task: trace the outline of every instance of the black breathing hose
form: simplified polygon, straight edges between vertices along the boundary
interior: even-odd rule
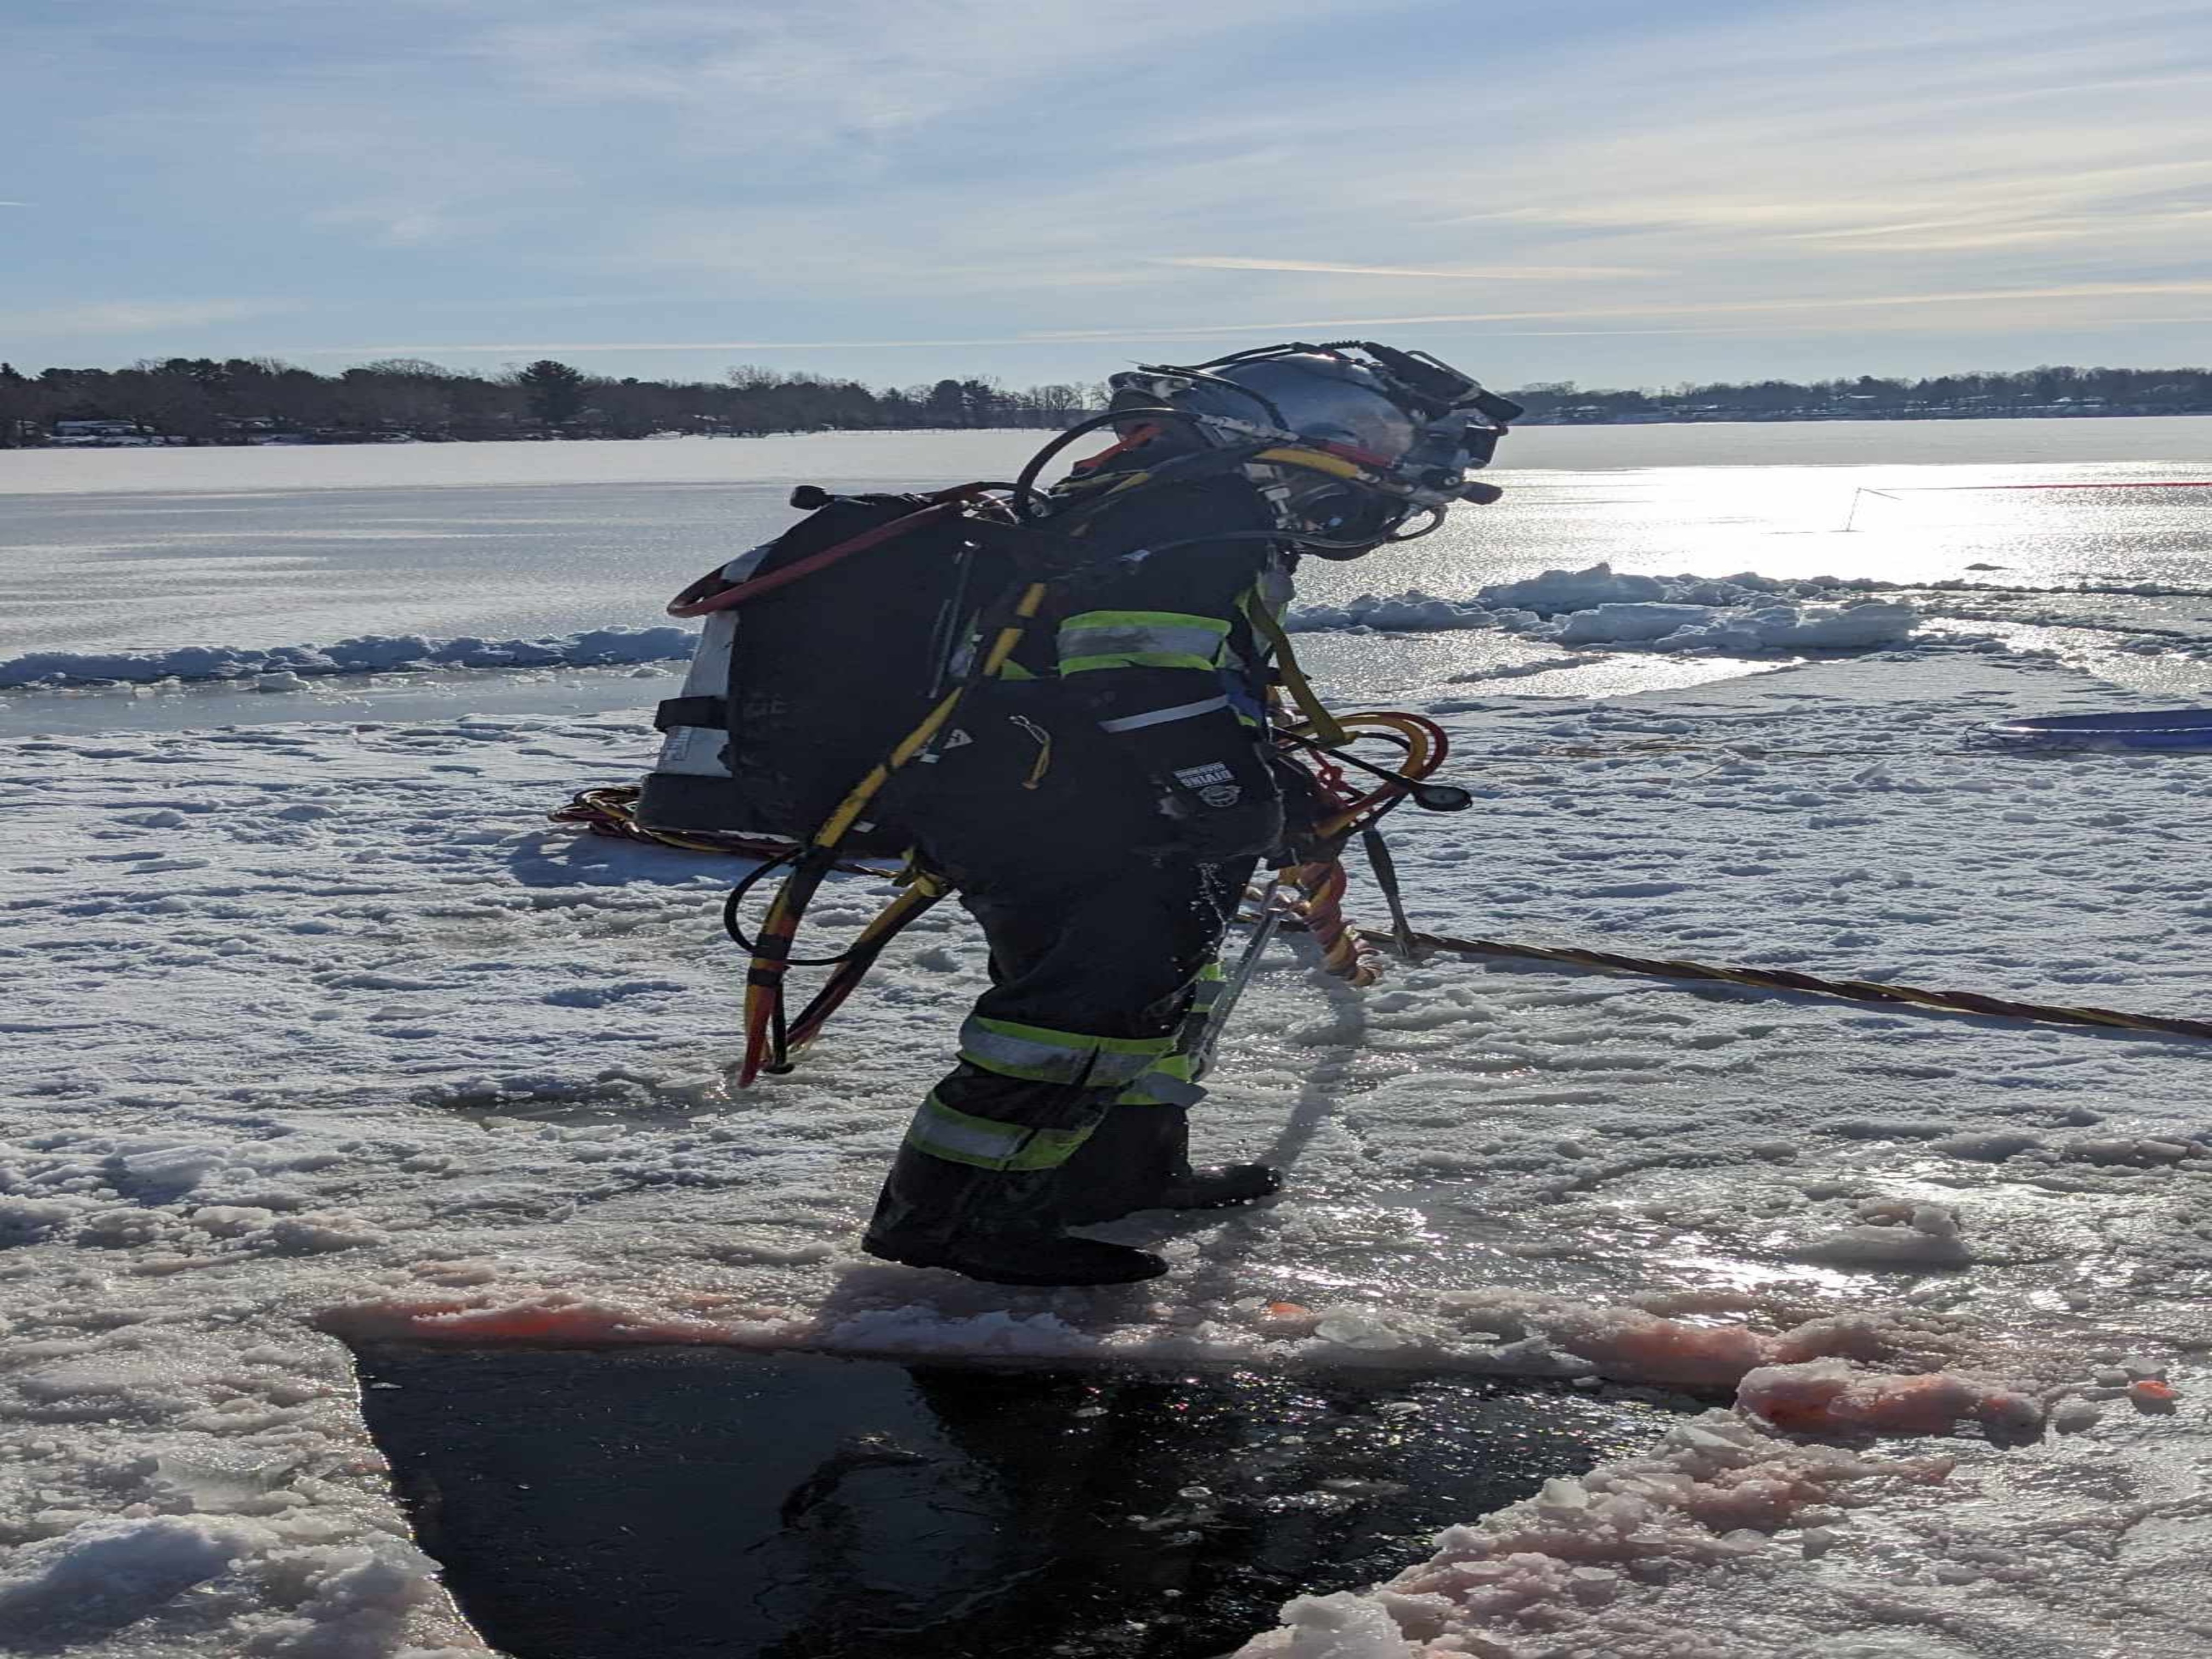
[[[1198,417],[1165,405],[1108,411],[1075,424],[1041,447],[1024,466],[1012,486],[1013,508],[1019,518],[1033,523],[1040,515],[1035,507],[1039,499],[1035,482],[1052,459],[1079,439],[1103,427],[1119,422],[1142,422],[1168,419],[1197,422]]]

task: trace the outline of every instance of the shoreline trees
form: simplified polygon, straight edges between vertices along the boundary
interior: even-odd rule
[[[551,358],[488,374],[411,358],[361,363],[327,375],[270,358],[145,360],[124,369],[50,368],[33,375],[0,362],[0,447],[79,443],[234,444],[644,437],[672,433],[745,436],[787,432],[1030,427],[1057,429],[1102,405],[1103,387],[1066,383],[1011,389],[988,379],[946,379],[902,388],[745,365],[712,382],[596,376]],[[1777,380],[1684,385],[1665,389],[1589,390],[1561,381],[1515,390],[1534,424],[1864,419],[1942,419],[2212,413],[2212,371],[2202,368],[2130,369],[2047,366],[2014,372],[1951,374],[1913,380],[1864,376],[1808,383]]]
[[[1060,428],[1100,404],[1102,388],[1066,384],[1013,389],[976,377],[881,390],[854,381],[750,366],[733,368],[720,381],[696,382],[594,376],[551,358],[489,375],[412,358],[355,365],[329,376],[270,358],[146,360],[119,370],[52,368],[33,375],[0,362],[0,447],[75,442],[221,444],[647,437],[668,433],[744,435],[811,431],[1005,427]]]

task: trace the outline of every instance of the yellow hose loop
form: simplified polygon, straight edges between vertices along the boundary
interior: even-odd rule
[[[1294,908],[1310,935],[1321,948],[1324,970],[1358,988],[1372,985],[1382,975],[1379,954],[1345,920],[1342,906],[1347,883],[1342,863],[1333,861],[1300,866],[1288,872],[1290,882],[1304,895]]]

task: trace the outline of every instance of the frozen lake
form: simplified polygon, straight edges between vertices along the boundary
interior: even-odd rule
[[[1046,434],[991,430],[653,441],[0,453],[0,659],[40,651],[91,653],[210,646],[263,649],[390,634],[529,639],[606,627],[663,625],[665,599],[703,570],[793,521],[785,498],[795,483],[898,490],[1011,474]],[[2203,477],[2212,418],[1528,428],[1510,437],[1500,504],[1460,509],[1435,537],[1344,566],[1310,562],[1300,580],[1305,602],[1340,604],[1369,592],[1464,599],[1486,584],[1605,562],[1621,572],[1969,583],[2014,590],[2008,598],[1945,602],[1960,617],[2143,690],[2193,695],[2212,678],[2190,651],[2142,647],[2161,633],[2212,645],[2212,601],[2112,598],[2053,612],[2033,591],[2087,583],[2193,587],[2212,583],[2212,489],[2146,487]],[[659,694],[649,676],[566,674],[554,685],[478,673],[391,684],[357,676],[281,699],[216,688],[154,709],[106,696],[63,710],[47,696],[8,696],[0,720],[10,725],[167,725],[546,702],[576,710],[641,704]],[[1487,671],[1523,671],[1546,653],[1493,633],[1458,631],[1391,641],[1334,634],[1308,636],[1314,669],[1340,694],[1364,698]],[[1741,669],[1711,659],[1591,657],[1519,685],[1529,694],[1589,696],[1690,684]]]
[[[799,482],[890,490],[1010,474],[1045,434],[1010,431],[558,444],[368,446],[303,449],[0,453],[0,657],[38,650],[295,643],[373,632],[528,636],[616,624],[655,625],[667,597],[704,569],[792,521],[784,497]],[[1346,566],[1310,565],[1301,591],[1316,600],[1410,588],[1456,597],[1486,583],[1603,561],[1628,571],[1939,580],[2000,563],[2020,582],[2043,586],[2090,577],[2170,582],[2212,570],[2212,493],[1959,491],[1960,486],[2135,482],[2205,477],[2212,418],[2081,421],[1528,428],[1508,440],[1504,502],[1462,511],[1433,538]],[[1843,532],[1859,488],[1903,493],[1860,500],[1856,529]]]
[[[0,1365],[0,1424],[35,1454],[0,1462],[0,1507],[28,1517],[0,1575],[0,1631],[107,1659],[482,1652],[410,1545],[340,1342],[672,1343],[849,1354],[1226,1366],[1331,1379],[1383,1367],[1476,1385],[1534,1377],[1595,1412],[1729,1401],[1500,1509],[1484,1494],[1389,1592],[1293,1600],[1245,1659],[1511,1651],[1534,1659],[1726,1652],[1740,1659],[2172,1659],[2206,1653],[2212,1449],[2212,1048],[2175,1035],[1954,1015],[1442,955],[1355,994],[1283,940],[1259,963],[1199,1118],[1201,1153],[1289,1167],[1284,1197],[1233,1216],[1117,1223],[1172,1267],[1137,1291],[1004,1291],[865,1260],[854,1238],[890,1151],[989,967],[951,905],[921,920],[796,1074],[731,1091],[738,957],[719,921],[731,861],[574,834],[544,817],[576,787],[635,779],[670,664],[553,665],[13,692],[0,699],[0,772],[25,821],[1,848],[9,1088],[0,1091],[0,1213],[13,1346]],[[2043,1003],[2200,1017],[2211,991],[2201,849],[2212,775],[2202,757],[1994,752],[1970,740],[1983,723],[2212,690],[2212,494],[2191,487],[2211,423],[2117,421],[1945,426],[1540,429],[1516,436],[1508,501],[1388,556],[1309,571],[1308,606],[1417,588],[1388,613],[1309,611],[1300,646],[1334,693],[1382,696],[1443,722],[1476,811],[1392,823],[1416,923],[1440,933],[1962,989]],[[1,654],[650,627],[675,586],[780,523],[793,481],[884,486],[1004,474],[1037,434],[980,433],[729,442],[0,455]],[[1642,589],[1587,574],[1549,635],[1455,601],[1502,580],[1608,562],[1630,573],[1764,573],[1693,606],[1747,632],[1723,652],[1606,630]],[[1346,1480],[1240,1443],[1235,1468],[1126,1516],[1151,1563],[1259,1502],[1291,1528],[1336,1525]],[[1908,633],[1794,665],[1787,629],[1867,599]],[[877,883],[832,882],[810,920],[842,940],[877,908]],[[1382,1435],[1432,1436],[1413,1395],[1376,1408]]]

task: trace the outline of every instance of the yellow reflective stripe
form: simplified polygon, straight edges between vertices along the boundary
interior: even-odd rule
[[[1228,974],[1218,959],[1205,964],[1195,976],[1188,1011],[1175,1041],[1175,1051],[1165,1055],[1133,1084],[1115,1103],[1125,1105],[1161,1105],[1187,1102],[1199,1073],[1195,1052],[1202,1042],[1210,1022],[1210,1013],[1225,991]],[[1158,1090],[1151,1086],[1154,1079],[1170,1080],[1176,1086]]]
[[[1074,1033],[972,1016],[962,1026],[959,1058],[994,1074],[1031,1081],[1101,1086],[1125,1085],[1148,1070],[1156,1058],[1174,1048],[1174,1034],[1152,1038],[1115,1038]]]
[[[1002,680],[1013,681],[1026,681],[1036,679],[1037,676],[1031,671],[1015,661],[1008,660],[997,670],[997,678]]]
[[[1057,650],[1064,672],[1070,671],[1075,662],[1164,655],[1182,659],[1195,659],[1197,667],[1213,667],[1231,627],[1225,619],[1190,613],[1127,611],[1093,611],[1069,617],[1061,623],[1057,634]],[[1186,665],[1178,664],[1134,664],[1129,665]]]
[[[906,1135],[907,1145],[932,1156],[983,1169],[1003,1171],[1054,1168],[1065,1163],[1088,1136],[1090,1130],[1037,1128],[975,1116],[946,1106],[933,1093],[918,1110]]]

